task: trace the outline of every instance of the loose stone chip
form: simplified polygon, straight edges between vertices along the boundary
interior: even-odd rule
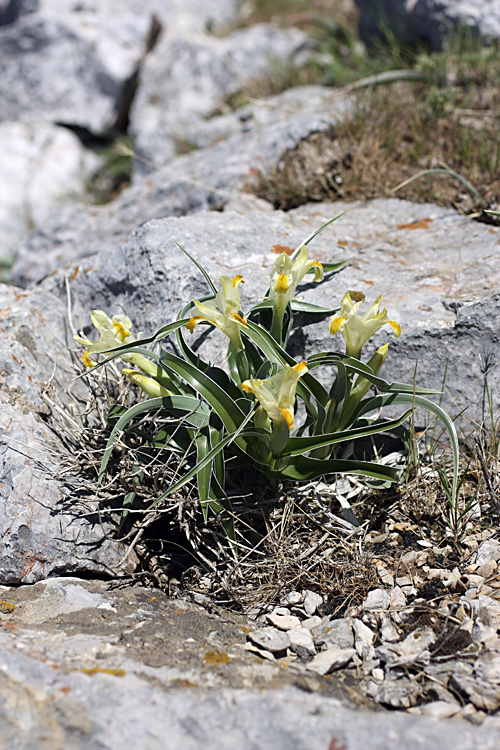
[[[317,654],[307,666],[308,669],[322,675],[327,674],[346,665],[352,658],[356,652],[354,648],[343,649],[335,647],[332,647],[318,654]]]
[[[290,645],[290,639],[288,634],[271,627],[264,628],[248,633],[248,639],[260,648],[267,650],[274,654],[279,654],[285,652]]]
[[[289,631],[290,645],[291,649],[299,656],[304,658],[313,657],[316,655],[316,650],[311,633],[307,628],[301,627]]]

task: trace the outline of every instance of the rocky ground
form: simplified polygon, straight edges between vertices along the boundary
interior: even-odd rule
[[[499,205],[493,151],[487,147],[496,132],[494,75],[474,69],[483,86],[464,90],[455,57],[448,65],[447,95],[425,82],[426,110],[407,81],[373,105],[371,135],[362,129],[367,103],[353,86],[326,87],[310,76],[326,58],[310,28],[319,25],[308,8],[286,6],[275,18],[264,3],[136,2],[69,3],[0,1],[0,88],[5,105],[0,114],[2,263],[16,285],[0,285],[0,532],[0,710],[4,745],[16,748],[117,748],[125,736],[139,748],[266,747],[341,750],[409,747],[497,748],[500,738],[500,650],[498,450],[499,228],[482,210]],[[244,308],[261,298],[277,253],[295,248],[312,230],[346,209],[351,209],[310,244],[311,257],[328,262],[351,259],[347,267],[320,286],[303,285],[304,300],[337,306],[347,288],[362,290],[369,299],[379,294],[403,330],[385,364],[385,377],[444,390],[442,403],[456,419],[461,435],[462,514],[458,528],[449,530],[447,499],[434,469],[437,456],[447,456],[440,434],[418,411],[414,425],[420,456],[396,491],[373,492],[353,479],[282,488],[250,535],[255,551],[239,560],[210,551],[217,525],[199,526],[196,545],[189,550],[186,526],[201,515],[195,493],[185,497],[186,519],[174,501],[161,507],[155,528],[134,545],[118,537],[116,506],[121,507],[126,473],[117,468],[101,496],[95,496],[95,469],[105,442],[106,387],[100,379],[73,380],[83,368],[73,332],[89,332],[89,311],[128,312],[137,330],[149,334],[174,317],[187,300],[206,293],[205,282],[174,242],[184,245],[213,276],[244,274]],[[500,36],[496,1],[485,16],[481,3],[387,3],[389,14],[436,49],[464,22],[492,45]],[[480,190],[475,196],[467,182],[436,191],[427,184],[387,198],[395,183],[421,168],[440,166],[429,135],[435,133],[434,144],[462,143],[460,168],[473,152],[467,175]],[[347,1],[329,16],[319,1],[313,11],[341,42],[336,54],[345,67],[361,59],[344,32],[357,12]],[[332,346],[326,323],[301,322],[290,346],[297,360]],[[439,107],[451,105],[474,119],[470,140],[445,127]],[[375,34],[371,6],[359,1],[362,40],[370,47]],[[405,113],[390,145],[382,114],[398,104]],[[222,355],[216,335],[204,343],[203,355],[216,362]],[[88,180],[101,191],[90,204]],[[144,503],[155,488],[144,483]],[[403,461],[402,445],[390,448]]]

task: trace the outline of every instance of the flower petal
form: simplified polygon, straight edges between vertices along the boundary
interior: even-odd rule
[[[342,316],[338,316],[331,321],[329,328],[330,333],[335,334],[339,331],[340,327],[345,320],[346,322],[346,318]]]
[[[396,321],[388,320],[387,323],[393,328],[396,339],[401,333],[401,327]]]

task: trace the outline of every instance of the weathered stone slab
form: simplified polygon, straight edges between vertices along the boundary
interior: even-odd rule
[[[262,24],[238,30],[220,39],[202,32],[179,33],[178,25],[168,26],[154,51],[149,55],[141,70],[140,83],[131,112],[131,132],[134,137],[135,149],[141,158],[136,164],[136,171],[141,174],[153,171],[169,162],[181,147],[188,149],[193,146],[190,136],[194,125],[211,116],[229,96],[241,91],[251,91],[256,80],[272,75],[273,66],[291,66],[306,46],[307,38],[303,32],[294,28],[283,29],[271,24]]]
[[[134,78],[146,51],[153,23],[153,9],[139,2],[119,3],[114,0],[106,0],[97,5],[90,2],[42,2],[35,12],[19,13],[13,22],[0,28],[0,96],[2,100],[1,119],[11,121],[20,120],[43,120],[81,126],[97,132],[116,127],[126,114],[133,91]]]
[[[224,119],[225,139],[209,147],[175,158],[167,166],[125,191],[111,205],[84,207],[78,206],[64,208],[31,234],[26,243],[19,248],[13,270],[15,284],[22,286],[37,282],[46,275],[70,262],[78,262],[104,248],[125,240],[132,230],[149,219],[187,215],[203,210],[219,211],[230,204],[238,210],[255,207],[271,209],[270,205],[250,195],[239,193],[250,177],[258,172],[264,175],[273,168],[286,151],[294,148],[312,132],[324,130],[345,117],[352,107],[352,99],[322,87],[302,87],[244,109],[241,121],[238,114]],[[204,133],[211,144],[213,134]]]
[[[34,227],[41,227],[54,211],[66,203],[73,202],[86,192],[88,180],[101,164],[101,160],[92,152],[84,149],[80,141],[70,130],[47,123],[0,122],[0,152],[2,156],[0,163],[0,233],[1,237],[0,256],[5,258],[13,254],[18,245]]]

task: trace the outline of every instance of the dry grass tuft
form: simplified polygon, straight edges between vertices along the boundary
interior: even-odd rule
[[[271,202],[276,208],[289,209],[310,201],[368,199],[378,197],[396,197],[454,207],[462,213],[482,213],[483,209],[499,207],[500,199],[500,144],[497,137],[500,115],[500,86],[493,86],[486,98],[489,106],[481,105],[480,96],[456,91],[446,105],[432,104],[431,90],[425,84],[400,82],[359,94],[355,118],[325,132],[312,134],[294,149],[286,152],[271,173],[262,176],[249,187],[259,196]],[[395,192],[394,187],[424,170],[444,167],[456,171],[469,182],[482,197],[484,202],[480,201],[458,181],[445,176],[426,176]],[[434,89],[435,97],[439,99],[440,93]]]
[[[119,376],[119,371],[110,366],[87,378],[88,390],[86,397],[78,396],[72,405],[54,404],[51,422],[65,449],[59,457],[59,478],[66,482],[67,504],[75,513],[113,521],[115,533],[142,561],[136,575],[172,594],[192,595],[198,601],[214,601],[242,611],[258,612],[283,601],[289,591],[307,589],[321,593],[325,601],[323,613],[340,617],[357,609],[370,590],[380,585],[380,566],[395,579],[405,573],[409,552],[432,567],[464,568],[481,540],[494,536],[500,517],[496,493],[499,483],[497,440],[464,447],[461,508],[474,499],[464,516],[458,545],[447,524],[448,506],[434,466],[420,463],[396,489],[377,491],[353,481],[356,491],[350,505],[359,525],[352,524],[352,515],[345,516],[332,485],[311,484],[303,487],[290,483],[279,486],[277,493],[256,485],[249,494],[243,494],[241,487],[251,487],[251,477],[239,477],[230,488],[237,535],[237,556],[214,515],[205,525],[195,486],[189,485],[151,508],[163,491],[179,478],[186,464],[154,444],[154,437],[165,426],[161,418],[142,420],[121,435],[101,489],[96,490],[99,466],[110,430],[107,420],[109,408],[114,402],[130,406],[137,396]],[[445,595],[436,583],[422,576],[420,596],[430,602]]]

